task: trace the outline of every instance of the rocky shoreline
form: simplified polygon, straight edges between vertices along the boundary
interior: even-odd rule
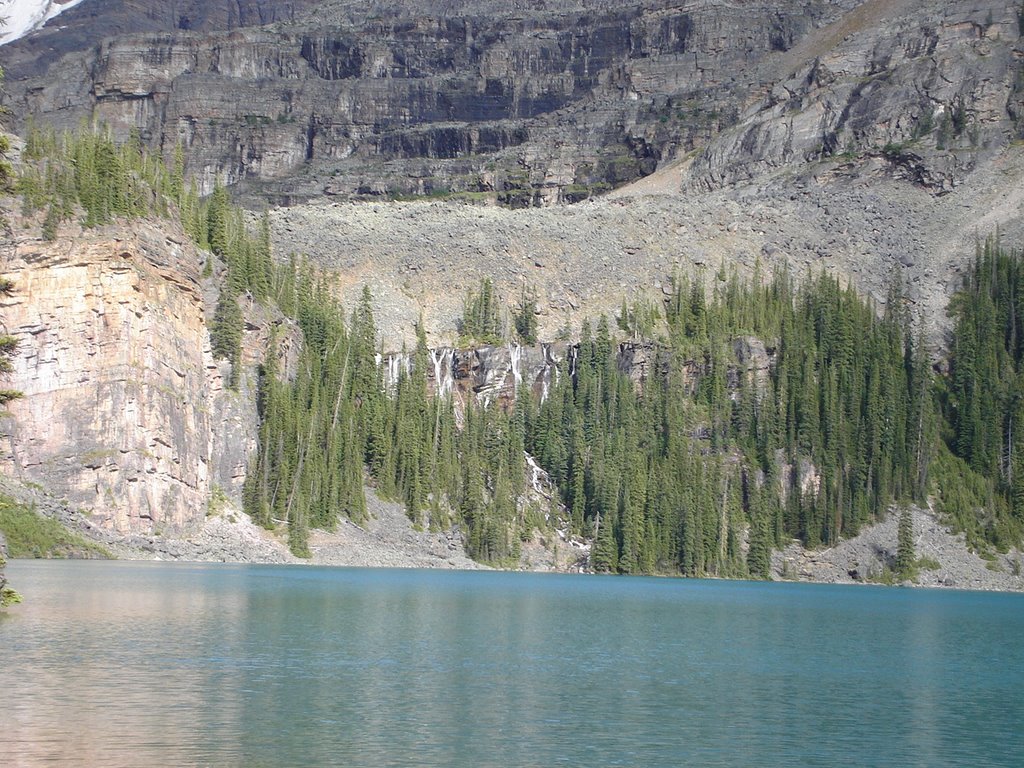
[[[118,559],[138,560],[251,563],[383,568],[426,568],[477,570],[489,568],[467,557],[459,529],[438,532],[415,529],[400,504],[383,501],[370,490],[367,494],[369,520],[361,526],[345,519],[334,531],[312,530],[310,538],[311,559],[298,559],[288,551],[284,534],[256,526],[248,516],[230,507],[208,516],[200,528],[178,536],[116,535],[92,525],[86,517],[39,489],[0,480],[0,490],[102,546]],[[983,591],[1024,591],[1024,553],[1017,549],[984,557],[968,549],[964,535],[952,533],[928,508],[912,508],[916,556],[923,562],[915,582],[901,585]],[[839,584],[868,584],[891,583],[887,575],[895,562],[898,513],[827,549],[806,550],[796,541],[772,554],[771,580]],[[586,549],[571,542],[554,542],[556,534],[524,543],[520,569],[530,571],[586,572]]]
[[[913,521],[915,553],[920,563],[915,583],[903,582],[905,586],[933,587],[985,591],[1024,591],[1024,556],[1019,549],[983,556],[970,550],[962,533],[954,534],[930,510],[914,507],[911,511]],[[772,578],[824,583],[877,584],[887,582],[896,558],[898,513],[893,512],[886,519],[863,530],[858,536],[847,539],[828,549],[806,550],[796,541],[772,555]]]

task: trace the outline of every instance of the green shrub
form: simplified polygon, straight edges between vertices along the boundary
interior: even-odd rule
[[[70,531],[57,521],[44,517],[31,508],[17,502],[9,497],[0,495],[0,529],[7,538],[9,554],[12,558],[81,558],[96,559],[113,557],[106,549]]]

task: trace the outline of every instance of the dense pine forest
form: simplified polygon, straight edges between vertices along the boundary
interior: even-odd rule
[[[232,362],[232,385],[238,384],[243,323],[239,294],[272,304],[296,320],[305,338],[297,373],[291,380],[276,369],[277,350],[270,348],[258,381],[259,443],[244,483],[244,508],[262,526],[286,525],[292,552],[308,555],[308,530],[366,518],[365,485],[404,504],[414,524],[444,529],[458,524],[473,558],[498,565],[517,562],[521,540],[555,526],[593,539],[591,566],[604,572],[767,577],[772,549],[798,537],[808,547],[833,544],[900,505],[932,502],[978,549],[1020,542],[1024,519],[1024,262],[994,240],[980,245],[966,282],[950,303],[952,331],[940,364],[907,313],[898,282],[880,308],[828,274],[715,274],[677,277],[665,302],[624,302],[617,317],[584,322],[543,399],[524,387],[512,403],[435,396],[428,377],[430,354],[422,328],[395,385],[386,387],[377,359],[381,349],[368,289],[353,308],[341,308],[330,275],[299,258],[272,259],[267,216],[252,228],[221,187],[203,200],[183,177],[180,151],[170,164],[145,154],[137,141],[118,144],[101,132],[62,136],[34,131],[26,142],[19,184],[25,213],[42,217],[43,236],[52,239],[65,219],[93,227],[117,217],[176,216],[205,255],[205,276],[220,275],[220,298],[210,331],[214,352]],[[460,332],[466,344],[535,343],[535,293],[503,297],[487,279],[467,292]],[[527,493],[527,456],[544,469],[557,489],[558,503],[546,507]],[[652,356],[646,377],[638,381],[619,363],[630,344]]]
[[[666,335],[654,343],[663,360],[653,367],[659,372],[639,392],[618,369],[607,323],[602,318],[594,334],[584,325],[576,369],[531,421],[529,448],[557,478],[578,530],[593,530],[596,539],[592,565],[599,569],[627,572],[678,571],[688,575],[767,575],[770,549],[796,536],[809,546],[835,542],[840,535],[853,533],[896,500],[923,499],[928,456],[919,447],[929,427],[929,367],[894,299],[882,317],[856,294],[825,275],[797,282],[782,272],[769,280],[716,279],[711,296],[702,281],[678,280],[665,312]],[[751,338],[766,340],[775,352],[763,381],[737,363],[735,352]]]

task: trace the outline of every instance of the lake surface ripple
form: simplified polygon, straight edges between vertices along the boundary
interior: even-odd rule
[[[14,561],[7,576],[27,601],[0,621],[0,765],[449,766],[1015,766],[1024,765],[1024,595],[810,585],[500,573],[110,562]]]

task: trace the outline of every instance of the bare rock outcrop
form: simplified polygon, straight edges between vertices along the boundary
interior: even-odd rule
[[[685,184],[694,189],[711,189],[750,180],[760,175],[837,156],[856,160],[870,154],[884,161],[890,174],[941,194],[949,192],[974,167],[980,157],[1000,150],[1020,134],[1021,113],[1019,4],[1000,0],[924,0],[867,0],[832,24],[810,32],[776,62],[772,87],[697,157]]]
[[[3,275],[14,282],[15,292],[3,301],[2,314],[8,332],[20,339],[10,383],[25,395],[10,405],[10,415],[4,418],[0,470],[23,480],[42,484],[88,515],[92,523],[119,534],[184,532],[202,523],[212,489],[218,485],[230,498],[239,495],[256,428],[254,376],[248,365],[239,392],[226,389],[227,363],[215,360],[211,353],[200,273],[201,259],[182,232],[167,222],[139,221],[129,227],[113,225],[92,231],[70,230],[52,244],[26,234],[15,237],[3,266]],[[263,354],[259,340],[264,322],[251,323],[245,360],[251,363]]]
[[[955,533],[929,508],[911,507],[915,554],[924,563],[917,570],[916,583],[922,586],[980,590],[1021,591],[1024,587],[1022,572],[1022,554],[1017,548],[1005,553],[988,553],[984,556],[969,549],[963,533]],[[807,551],[796,540],[772,555],[772,578],[832,583],[870,583],[882,581],[887,575],[891,580],[898,547],[898,514],[893,511],[888,517],[863,529],[855,536],[843,539],[832,547]]]
[[[153,0],[140,0],[141,14],[116,1],[96,14],[109,20],[105,29],[78,7],[61,16],[62,34],[47,28],[0,51],[9,78],[11,112],[73,129],[82,118],[106,122],[121,136],[132,130],[167,153],[179,142],[186,147],[191,172],[208,189],[213,180],[259,182],[251,187],[276,200],[294,201],[324,195],[358,197],[460,193],[485,196],[511,207],[573,202],[650,173],[661,162],[701,146],[736,119],[742,106],[761,96],[763,75],[751,66],[776,55],[852,6],[851,0],[779,0],[773,3],[675,3],[668,0],[632,0],[624,3],[554,0],[527,3],[388,0],[368,4],[345,0],[277,4],[255,1],[175,4],[176,12]]]
[[[117,530],[181,528],[194,522],[197,510],[204,510],[210,482],[211,421],[208,404],[223,381],[210,353],[199,287],[199,261],[192,249],[155,227],[138,225],[130,232],[120,229],[78,233],[50,244],[33,238],[21,238],[4,267],[4,276],[14,281],[16,292],[3,302],[3,316],[9,332],[23,340],[13,361],[12,382],[25,396],[11,405],[2,460],[4,471],[58,488],[105,526]]]

